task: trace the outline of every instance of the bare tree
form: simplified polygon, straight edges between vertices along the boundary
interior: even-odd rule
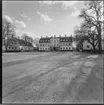
[[[77,50],[82,49],[83,49],[83,42],[86,38],[85,37],[85,31],[80,27],[76,27],[75,31],[74,29],[75,40],[77,44]]]
[[[7,40],[10,38],[15,36],[15,28],[14,24],[9,21],[5,18],[3,16],[2,23],[2,42],[4,43],[2,43],[5,47],[6,49],[7,45]]]
[[[34,42],[37,47],[39,47],[39,38],[34,38]]]
[[[22,35],[22,39],[26,41],[27,42],[33,43],[34,42],[33,38],[28,35],[25,33]]]
[[[97,35],[98,36],[97,32],[96,31],[96,27],[92,26],[91,25],[84,22],[85,23],[81,23],[80,27],[78,27],[76,28],[74,33],[75,35],[76,40],[78,43],[78,47],[81,46],[83,46],[83,41],[86,40],[92,45],[94,53],[97,49],[98,41]]]
[[[82,10],[80,15],[78,16],[81,18],[86,22],[84,23],[90,24],[88,25],[96,27],[96,29],[95,27],[96,31],[98,42],[99,53],[103,52],[102,51],[101,38],[103,29],[102,31],[102,29],[104,20],[103,16],[104,14],[103,1],[99,0],[95,0],[97,1],[86,1],[85,6],[86,7]],[[92,37],[96,36],[93,34],[96,32],[92,32],[94,33],[89,35],[92,35]]]

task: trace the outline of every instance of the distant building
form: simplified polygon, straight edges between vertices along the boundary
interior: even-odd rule
[[[67,36],[65,35],[64,37],[58,36],[60,37],[56,37],[54,34],[54,36],[48,37],[41,37],[39,41],[39,51],[63,51],[67,50],[65,51],[72,50],[72,37]]]
[[[7,44],[7,51],[33,51],[33,47],[32,43],[24,41],[24,40],[16,38],[10,38],[12,39],[8,39]]]

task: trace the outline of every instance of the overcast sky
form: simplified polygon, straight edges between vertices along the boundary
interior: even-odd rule
[[[20,36],[25,32],[29,35],[33,37],[50,36],[54,36],[52,35],[60,36],[58,35],[64,36],[65,34],[68,36],[73,35],[73,30],[74,32],[75,26],[77,26],[80,22],[81,21],[77,17],[80,11],[84,6],[84,1],[53,1],[55,2],[49,1],[13,1],[2,1],[3,10],[2,8],[3,16],[4,16],[10,21],[14,23],[17,27],[16,32],[18,36]]]

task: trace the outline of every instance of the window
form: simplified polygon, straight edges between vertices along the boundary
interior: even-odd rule
[[[69,42],[69,47],[71,45]]]
[[[91,46],[87,45],[87,49],[88,48]]]
[[[68,49],[67,46],[66,49]]]
[[[14,48],[17,49],[17,47]]]
[[[70,51],[70,46],[69,49]]]

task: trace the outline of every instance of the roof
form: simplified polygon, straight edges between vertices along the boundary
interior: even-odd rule
[[[24,45],[25,47],[26,43],[24,40],[18,39],[20,45]]]
[[[71,41],[72,43],[72,37],[68,37],[67,36],[63,37],[44,37],[40,38],[39,43],[49,43],[51,38],[59,38],[60,40],[60,42],[70,42]]]
[[[12,40],[17,40],[18,41],[20,45],[24,46],[28,46],[33,47],[32,43],[25,41],[23,39],[13,38],[9,39]]]
[[[71,41],[72,43],[72,37],[60,37],[60,42],[70,42]]]
[[[21,39],[18,39],[20,44],[20,45],[33,47],[32,43],[25,41]]]
[[[40,38],[39,43],[49,43],[51,38],[52,37],[47,37],[43,38]]]

